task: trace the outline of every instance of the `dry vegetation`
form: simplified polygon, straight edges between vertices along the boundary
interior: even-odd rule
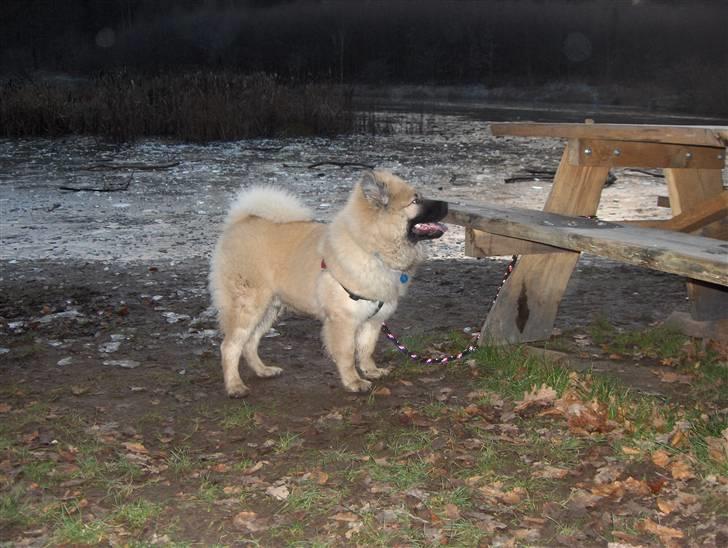
[[[350,132],[356,127],[357,119],[351,107],[351,95],[344,89],[322,84],[282,85],[271,76],[260,74],[246,76],[228,72],[198,72],[177,75],[137,76],[124,72],[116,72],[78,83],[58,82],[9,82],[0,91],[0,137],[56,136],[71,134],[87,134],[122,141],[148,136],[200,142],[260,137],[314,135],[327,135]]]

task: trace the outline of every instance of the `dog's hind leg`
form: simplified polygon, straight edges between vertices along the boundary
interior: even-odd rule
[[[377,367],[372,357],[376,344],[380,330],[380,322],[376,321],[366,321],[360,328],[356,336],[356,346],[359,366],[364,376],[368,379],[377,379],[386,375],[391,371],[387,368],[381,368]]]
[[[335,363],[339,372],[342,384],[347,391],[354,392],[365,392],[371,390],[371,382],[360,377],[356,371],[355,362],[355,343],[356,325],[351,319],[344,317],[326,317],[322,333],[325,346]]]
[[[258,346],[261,338],[271,327],[277,318],[282,308],[280,301],[275,297],[267,307],[261,319],[243,346],[243,355],[248,365],[255,373],[259,377],[273,377],[279,375],[284,371],[278,367],[267,366],[263,363],[258,354]]]
[[[245,346],[261,322],[270,304],[270,297],[263,298],[256,295],[256,299],[251,302],[239,299],[231,309],[221,310],[221,325],[224,337],[221,347],[222,365],[226,391],[229,397],[238,398],[246,396],[250,390],[243,382],[239,373],[239,360]]]
[[[225,334],[221,347],[222,365],[225,387],[227,395],[234,398],[238,398],[246,396],[250,391],[248,387],[243,383],[238,370],[239,360],[243,346],[250,334],[250,330],[242,327],[235,327]]]

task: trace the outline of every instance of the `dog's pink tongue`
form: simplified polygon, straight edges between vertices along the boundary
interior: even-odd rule
[[[439,223],[419,223],[413,226],[413,231],[418,234],[427,235],[433,234],[439,232],[443,233],[447,231],[447,227],[443,224]]]

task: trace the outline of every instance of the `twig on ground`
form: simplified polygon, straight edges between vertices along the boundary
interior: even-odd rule
[[[80,167],[81,170],[93,171],[108,170],[117,170],[130,169],[144,171],[148,171],[160,169],[166,169],[180,165],[180,161],[173,161],[156,164],[149,164],[133,162],[104,162]]]
[[[265,152],[277,152],[285,148],[285,145],[281,146],[273,146],[267,147],[263,146],[259,147],[246,147],[242,149],[246,151]]]
[[[310,170],[319,167],[330,165],[335,166],[340,168],[349,167],[357,167],[369,169],[373,169],[376,167],[371,165],[355,162],[348,162],[326,161],[322,161],[307,166]]]
[[[126,183],[127,184],[116,186],[105,185],[102,187],[78,187],[62,186],[58,187],[60,190],[78,192],[88,191],[95,192],[115,192],[124,191],[128,190],[133,179],[133,173],[132,173]]]
[[[664,178],[664,174],[661,172],[635,168],[629,168],[624,171],[641,174],[657,178]]]

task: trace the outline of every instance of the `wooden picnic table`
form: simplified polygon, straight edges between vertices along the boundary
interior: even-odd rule
[[[728,126],[680,126],[577,123],[493,123],[490,128],[494,136],[563,138],[566,144],[551,190],[539,219],[530,223],[524,220],[529,211],[511,212],[453,210],[450,215],[451,221],[466,226],[466,253],[473,256],[520,254],[513,272],[501,291],[483,326],[483,339],[510,343],[543,340],[550,337],[558,307],[582,250],[686,276],[691,318],[701,322],[721,322],[722,327],[728,324],[728,245],[722,242],[728,239],[728,190],[723,188],[722,177],[728,141]],[[653,220],[617,226],[623,230],[608,234],[603,230],[587,246],[585,238],[575,239],[573,227],[555,225],[544,216],[551,213],[572,218],[595,216],[610,168],[663,168],[673,217],[665,221]],[[600,226],[580,227],[592,237]],[[662,246],[658,255],[655,246]]]

